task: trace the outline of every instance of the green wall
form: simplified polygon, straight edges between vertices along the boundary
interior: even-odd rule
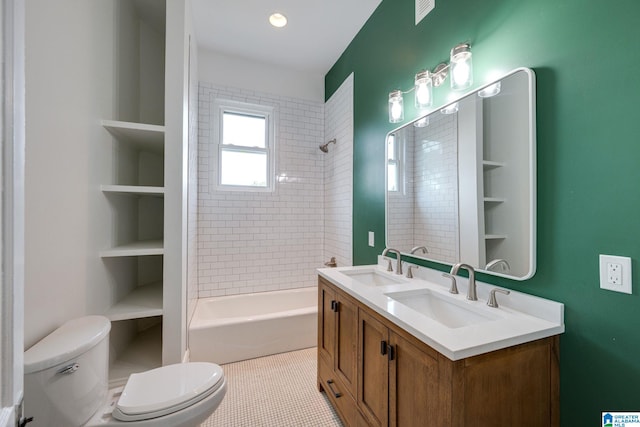
[[[563,427],[600,425],[600,411],[617,410],[640,411],[640,305],[639,301],[640,217],[640,122],[638,100],[640,94],[639,1],[549,0],[438,0],[435,9],[418,26],[414,26],[414,0],[384,0],[325,78],[327,100],[349,74],[354,71],[354,210],[353,243],[355,264],[373,264],[384,247],[384,137],[394,126],[387,119],[387,95],[394,88],[406,90],[412,86],[414,73],[448,58],[449,49],[460,41],[472,42],[475,88],[487,81],[496,72],[523,66],[534,69],[537,80],[537,152],[538,156],[537,273],[525,283],[483,276],[482,280],[565,303],[566,332],[561,339],[561,418]],[[633,259],[633,296],[599,289],[598,254],[626,255]],[[411,95],[405,97],[405,119],[415,117]],[[449,92],[448,86],[435,89],[437,100],[443,104]],[[376,232],[376,248],[367,246],[368,230]]]

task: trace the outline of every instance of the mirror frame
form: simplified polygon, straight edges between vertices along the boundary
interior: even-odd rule
[[[537,244],[536,240],[537,206],[537,187],[536,183],[537,177],[536,170],[537,166],[536,155],[536,92],[535,73],[531,68],[519,67],[481,86],[462,94],[449,102],[431,110],[396,128],[387,133],[385,139],[385,217],[385,246],[389,240],[388,230],[389,206],[387,151],[389,136],[408,126],[412,126],[417,121],[453,104],[490,86],[495,83],[519,72],[524,72],[528,78],[528,103],[530,125],[528,130],[529,180],[529,201],[530,206],[528,219],[529,257],[529,270],[522,276],[514,276],[509,274],[477,268],[477,272],[519,281],[523,281],[532,278],[536,271],[536,258]],[[446,265],[450,264],[447,262],[404,252],[400,253],[405,256]],[[463,259],[457,262],[464,262]],[[460,219],[458,214],[458,224]]]

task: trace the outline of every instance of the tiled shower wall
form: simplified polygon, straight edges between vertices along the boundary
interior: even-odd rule
[[[414,206],[415,244],[426,246],[429,251],[428,258],[454,263],[459,259],[458,211],[457,146],[457,114],[446,115],[437,114],[432,117],[429,126],[415,129],[414,178],[415,202]]]
[[[324,103],[260,93],[200,82],[199,97],[199,150],[198,261],[199,297],[204,297],[314,286],[317,280],[315,269],[323,264],[324,215],[323,210],[323,154],[317,147],[323,143],[324,123]],[[216,98],[272,106],[278,118],[276,130],[276,185],[275,192],[217,191],[211,177],[213,166],[210,161],[211,103]]]
[[[387,233],[386,246],[408,253],[413,247],[417,246],[415,242],[415,221],[414,160],[414,143],[415,135],[414,126],[407,126],[402,131],[395,133],[395,142],[400,149],[399,158],[400,174],[397,191],[387,192],[387,200],[386,229]]]
[[[338,266],[352,266],[352,241],[353,153],[353,74],[351,74],[325,104],[324,143],[336,138],[336,143],[328,146],[329,153],[323,153],[324,161],[324,249],[323,253],[325,262],[335,256]]]

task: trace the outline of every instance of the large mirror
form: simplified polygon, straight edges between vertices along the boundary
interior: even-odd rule
[[[535,273],[535,78],[532,70],[521,68],[392,132],[387,135],[386,246],[400,250],[403,254],[450,264],[465,262],[480,271],[519,280],[530,278]]]

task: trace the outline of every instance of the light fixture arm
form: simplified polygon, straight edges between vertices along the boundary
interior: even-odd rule
[[[448,75],[450,66],[448,63],[439,63],[434,69],[432,73],[432,82],[434,87],[439,87],[445,80]]]

